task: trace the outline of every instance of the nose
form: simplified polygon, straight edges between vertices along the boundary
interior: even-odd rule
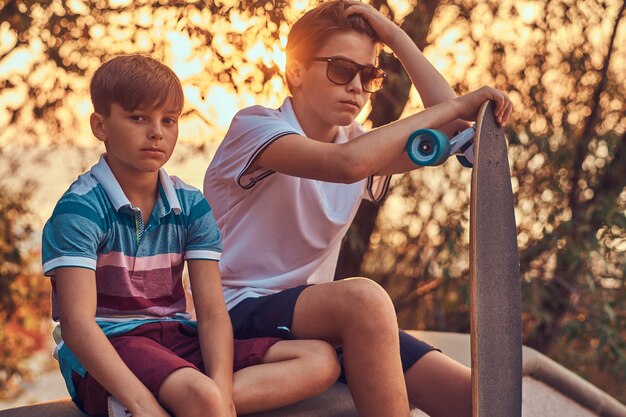
[[[155,122],[150,125],[149,138],[152,140],[159,140],[163,139],[163,132],[161,127],[160,122]]]
[[[361,71],[357,71],[357,72],[353,78],[347,85],[348,91],[352,92],[353,93],[360,93],[362,92]]]

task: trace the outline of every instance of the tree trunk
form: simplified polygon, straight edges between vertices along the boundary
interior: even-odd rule
[[[398,119],[406,106],[412,84],[401,64],[394,56],[382,53],[380,57],[380,64],[388,74],[385,86],[380,92],[372,96],[372,111],[368,117],[376,127],[389,123]],[[361,268],[364,257],[369,247],[370,237],[375,227],[380,205],[364,201],[358,211],[349,231],[343,241],[340,253],[335,279],[339,279],[361,275]],[[439,1],[427,0],[419,3],[416,7],[405,19],[401,26],[422,51],[427,44],[427,35]],[[376,1],[373,5],[380,9],[381,6],[387,6],[387,1]]]

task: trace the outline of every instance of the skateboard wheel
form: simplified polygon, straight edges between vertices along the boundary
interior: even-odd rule
[[[473,164],[469,161],[467,157],[463,155],[456,155],[459,162],[463,167],[469,168],[473,168]]]
[[[450,153],[450,143],[448,138],[443,132],[432,129],[421,129],[412,133],[409,137],[406,148],[409,158],[416,164],[422,166],[434,166],[439,165],[446,161]]]

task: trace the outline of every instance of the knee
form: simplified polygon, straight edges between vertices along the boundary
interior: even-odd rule
[[[345,281],[344,296],[344,305],[356,314],[368,320],[382,319],[383,320],[392,320],[395,322],[396,318],[395,311],[391,299],[385,290],[378,283],[366,278],[353,278]]]
[[[310,368],[309,373],[317,383],[314,388],[315,390],[314,395],[324,392],[338,380],[341,370],[335,349],[330,344],[320,340],[309,340],[307,348],[308,352],[306,353],[307,359],[307,364]]]
[[[187,408],[187,415],[191,415],[195,413],[189,413],[190,410],[199,410],[202,415],[209,413],[209,415],[221,415],[224,403],[221,393],[216,383],[211,379],[207,377],[205,378],[191,378],[186,381],[184,389],[185,395],[185,401]],[[213,410],[210,414],[208,410]]]

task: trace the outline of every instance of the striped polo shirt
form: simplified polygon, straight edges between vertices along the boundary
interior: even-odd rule
[[[99,162],[75,181],[60,199],[43,229],[42,252],[44,274],[52,279],[53,320],[59,320],[54,277],[56,268],[67,267],[87,268],[95,271],[97,291],[96,319],[137,318],[160,318],[173,317],[185,312],[186,307],[182,276],[185,259],[220,260],[222,250],[220,233],[209,205],[199,190],[187,185],[176,177],[169,177],[163,168],[159,172],[158,197],[152,214],[146,221],[138,209],[130,203],[103,157]]]

